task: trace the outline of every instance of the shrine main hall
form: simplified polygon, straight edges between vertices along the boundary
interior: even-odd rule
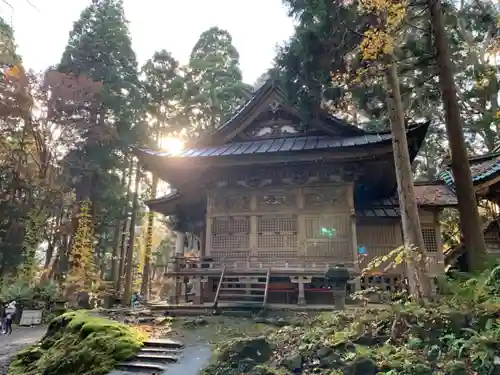
[[[203,136],[178,154],[142,149],[135,151],[142,165],[170,185],[173,190],[169,195],[147,202],[150,209],[169,217],[177,236],[175,251],[164,275],[174,286],[175,301],[180,304],[186,298],[195,304],[246,303],[262,306],[276,304],[330,304],[332,297],[324,283],[324,272],[334,265],[344,265],[356,276],[375,257],[384,255],[403,244],[392,144],[391,132],[368,132],[322,111],[304,127],[298,109],[288,105],[280,85],[270,79],[226,122],[211,134]],[[444,263],[440,245],[439,213],[443,208],[457,205],[455,194],[444,181],[431,181],[414,185],[431,275],[443,272]],[[353,290],[375,286],[395,292],[402,286],[403,270],[399,268],[382,269],[355,279],[349,287]],[[414,160],[424,140],[429,123],[408,126],[407,136],[410,158]],[[186,236],[197,239],[196,252],[186,246]],[[192,292],[187,296],[187,284],[192,285]]]

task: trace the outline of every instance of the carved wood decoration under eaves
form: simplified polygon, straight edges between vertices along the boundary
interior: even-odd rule
[[[211,198],[211,208],[212,212],[220,213],[237,212],[246,212],[250,210],[250,196],[245,194],[228,193],[227,191],[222,190],[213,194]]]
[[[204,183],[203,187],[207,189],[236,188],[243,188],[260,189],[272,186],[302,186],[310,184],[323,184],[349,182],[355,181],[366,173],[360,163],[351,163],[342,165],[303,165],[290,167],[282,166],[278,168],[260,169],[251,168],[243,169],[227,170],[211,173],[209,177]]]
[[[306,209],[317,208],[333,208],[344,207],[348,206],[347,193],[347,186],[328,186],[326,187],[320,187],[308,188],[304,189],[304,204]]]
[[[272,189],[274,190],[262,191],[257,194],[257,209],[260,211],[270,211],[274,212],[281,211],[288,208],[296,208],[296,191],[288,189]]]
[[[277,119],[261,123],[252,127],[245,132],[245,137],[250,138],[259,138],[280,137],[284,137],[296,134],[300,132],[300,128],[298,124],[294,124],[292,121],[286,120]]]

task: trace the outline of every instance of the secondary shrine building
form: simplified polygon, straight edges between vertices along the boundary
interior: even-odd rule
[[[170,216],[178,233],[175,255],[165,275],[176,284],[177,302],[185,299],[182,285],[188,283],[194,288],[191,298],[196,304],[250,301],[255,304],[331,304],[332,295],[324,285],[324,273],[331,266],[343,264],[356,274],[374,257],[386,254],[403,243],[391,138],[390,132],[369,132],[351,125],[324,112],[302,128],[298,110],[288,105],[283,92],[273,80],[268,80],[230,120],[177,155],[150,150],[137,150],[138,159],[146,168],[171,185],[173,191],[170,195],[147,202],[152,210]],[[439,182],[415,185],[424,239],[432,274],[443,272],[444,263],[440,247],[439,211],[444,207],[456,205],[456,197],[446,184]],[[353,289],[377,285],[384,289],[397,290],[401,285],[403,269],[375,270],[372,275],[356,279],[352,285]],[[426,135],[428,124],[417,124],[408,128],[407,134],[410,156],[414,159]],[[186,258],[184,252],[185,233],[194,234],[199,240],[199,256]]]

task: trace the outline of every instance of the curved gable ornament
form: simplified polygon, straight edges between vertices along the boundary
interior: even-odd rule
[[[274,136],[272,137],[279,136],[284,136],[299,133],[299,129],[298,125],[284,122],[286,121],[275,120],[277,121],[272,123],[262,124],[261,126],[257,126],[251,129],[248,134],[249,136],[258,138],[265,137]]]

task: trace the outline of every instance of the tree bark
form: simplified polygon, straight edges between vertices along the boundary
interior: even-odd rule
[[[116,273],[115,286],[115,292],[118,296],[121,290],[122,281],[122,277],[124,273],[124,268],[126,252],[127,240],[127,231],[129,219],[129,204],[131,196],[130,190],[132,182],[133,164],[133,160],[131,157],[129,166],[127,188],[127,203],[124,209],[124,217],[122,225],[120,244],[118,265],[118,269]]]
[[[113,236],[113,243],[111,265],[111,271],[108,280],[115,283],[118,277],[119,261],[119,257],[120,251],[119,253],[121,235],[120,234],[120,229],[122,226],[122,220],[126,220],[126,214],[125,216],[126,207],[124,206],[121,212],[124,218],[117,218],[115,224]],[[125,185],[126,173],[128,168],[125,166],[122,171],[122,175],[120,183],[120,186],[124,187]]]
[[[431,284],[426,270],[427,266],[425,247],[420,224],[418,209],[415,196],[407,138],[404,117],[404,112],[402,103],[396,64],[391,56],[390,58],[389,65],[386,70],[386,77],[388,96],[388,106],[389,110],[392,135],[392,141],[397,182],[402,225],[403,231],[404,243],[407,248],[414,247],[419,256],[416,272],[419,280],[415,280],[415,265],[413,261],[409,260],[407,265],[408,273],[408,278],[411,294],[418,298],[431,296]]]
[[[134,187],[133,204],[132,209],[132,213],[130,221],[129,234],[129,238],[126,255],[125,268],[125,278],[124,293],[123,304],[129,304],[131,299],[132,291],[132,276],[134,267],[133,266],[133,251],[135,240],[135,227],[137,215],[138,206],[138,202],[140,175],[140,171],[139,162],[136,165],[136,173]]]
[[[434,33],[437,56],[437,61],[439,80],[444,107],[446,127],[451,154],[451,165],[455,180],[457,198],[460,217],[460,224],[465,244],[467,264],[470,270],[480,270],[485,266],[487,252],[478,212],[476,199],[463,131],[456,88],[453,76],[453,65],[443,23],[441,0],[428,0],[428,4]]]
[[[147,225],[146,242],[144,258],[144,264],[142,272],[141,293],[147,301],[149,298],[149,285],[151,277],[151,261],[152,243],[154,220],[154,212],[150,211],[148,215]],[[153,174],[152,182],[152,186],[151,199],[154,199],[156,196],[157,187],[158,183],[158,177]]]
[[[146,241],[144,259],[144,264],[142,272],[141,293],[144,296],[145,300],[149,300],[149,296],[151,275],[151,263],[152,241],[153,237],[154,215],[154,211],[149,211],[148,215],[147,226]],[[158,178],[154,173],[152,176],[151,199],[155,199],[156,197],[158,182]],[[156,146],[160,148],[161,138],[161,126],[157,124],[157,128],[155,130]]]

